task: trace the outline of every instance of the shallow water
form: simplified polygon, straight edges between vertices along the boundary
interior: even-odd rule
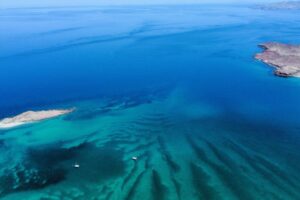
[[[77,107],[75,112],[65,116],[19,127],[0,131],[0,198],[5,199],[203,199],[299,199],[300,183],[300,134],[300,80],[295,78],[280,78],[273,76],[272,69],[253,59],[253,55],[260,50],[256,44],[267,41],[299,43],[298,31],[300,24],[300,16],[297,12],[256,10],[246,6],[197,6],[106,7],[2,9],[0,15],[0,34],[0,95],[0,117],[6,117],[28,110]],[[80,164],[79,168],[71,167],[76,163]],[[138,157],[137,161],[131,160],[134,156]]]

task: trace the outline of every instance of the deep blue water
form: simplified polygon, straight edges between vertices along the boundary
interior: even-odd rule
[[[98,134],[93,142],[111,139],[113,144],[103,144],[98,162],[111,161],[112,175],[108,174],[110,183],[106,183],[104,178],[92,180],[104,188],[92,188],[91,193],[104,191],[105,198],[118,199],[139,199],[141,193],[146,192],[146,199],[300,199],[300,152],[298,148],[300,143],[300,78],[280,78],[273,75],[272,68],[254,60],[253,56],[261,50],[257,45],[262,42],[271,41],[299,44],[300,14],[293,11],[269,11],[254,9],[249,6],[227,6],[194,5],[190,6],[143,6],[121,7],[83,7],[0,9],[0,118],[15,115],[24,111],[71,106],[77,106],[79,111],[64,119],[39,125],[3,131],[0,141],[7,142],[13,147],[18,145],[23,147],[16,153],[22,157],[27,148],[44,148],[64,138],[47,138],[48,134],[75,132],[69,139],[81,141],[86,135],[76,131],[80,128],[88,132],[106,127],[104,135]],[[130,153],[135,140],[144,142],[138,133],[133,139],[126,135],[128,142],[115,147],[113,134],[115,130],[141,133],[139,129],[135,130],[130,122],[147,123],[141,132],[153,131],[154,138],[166,138],[165,144],[158,148],[169,166],[180,166],[181,172],[169,170],[176,175],[168,178],[168,168],[160,167],[162,161],[155,145],[160,145],[165,142],[143,145],[137,151],[139,155],[145,150],[145,163],[151,166],[143,171],[140,165],[132,170],[124,161]],[[43,187],[21,187],[17,189],[4,189],[0,194],[8,198],[38,198],[53,194],[66,184],[72,189],[68,182],[74,179],[90,181],[91,174],[79,178],[71,172],[66,180]],[[108,113],[93,112],[104,98],[106,104],[120,104],[122,109],[109,109]],[[108,170],[106,166],[84,160],[91,165],[91,171]],[[133,175],[141,171],[140,176],[127,188],[127,174]],[[93,160],[99,152],[92,147],[80,151],[81,157],[86,150]],[[85,193],[73,199],[93,199]],[[106,184],[115,189],[115,194],[104,189]],[[177,197],[171,196],[172,191],[179,191],[179,185],[182,191]],[[180,144],[182,134],[189,138],[185,144]],[[203,146],[208,158],[202,155],[199,146]],[[34,137],[28,134],[21,139],[24,132],[33,132]],[[0,178],[0,184],[13,184]],[[14,152],[3,150],[3,157]],[[169,160],[178,156],[177,165]],[[197,138],[207,138],[195,145]],[[152,179],[152,190],[147,190],[148,186]],[[76,186],[76,190],[85,190],[80,186]],[[149,195],[154,190],[158,196]],[[114,155],[123,160],[114,160]],[[142,185],[136,188],[135,181]],[[173,184],[168,181],[177,179]],[[123,181],[123,187],[117,184]]]

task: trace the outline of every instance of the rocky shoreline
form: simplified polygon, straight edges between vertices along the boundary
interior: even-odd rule
[[[282,77],[300,77],[300,45],[293,45],[274,42],[267,42],[269,43],[265,43],[258,45],[264,49],[265,50],[261,53],[257,53],[255,56],[256,59],[276,68],[274,72],[275,75]]]

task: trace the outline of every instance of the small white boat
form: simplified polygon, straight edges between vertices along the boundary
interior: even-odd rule
[[[135,156],[134,156],[133,155],[132,160],[136,160],[135,161],[139,158]]]
[[[76,163],[72,166],[75,168],[79,168],[81,166],[77,163]]]

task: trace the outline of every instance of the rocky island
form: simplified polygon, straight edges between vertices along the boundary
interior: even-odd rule
[[[25,124],[39,121],[52,118],[66,114],[71,112],[75,109],[71,108],[73,109],[61,109],[51,110],[33,111],[29,111],[25,112],[13,117],[7,118],[0,120],[0,128],[10,128]]]
[[[300,1],[283,1],[281,2],[271,3],[258,6],[258,8],[265,10],[299,10],[300,8]]]
[[[300,45],[293,45],[274,42],[267,42],[269,43],[265,43],[258,45],[264,49],[264,51],[255,55],[256,59],[261,61],[276,68],[274,72],[275,75],[283,77],[300,77]]]

